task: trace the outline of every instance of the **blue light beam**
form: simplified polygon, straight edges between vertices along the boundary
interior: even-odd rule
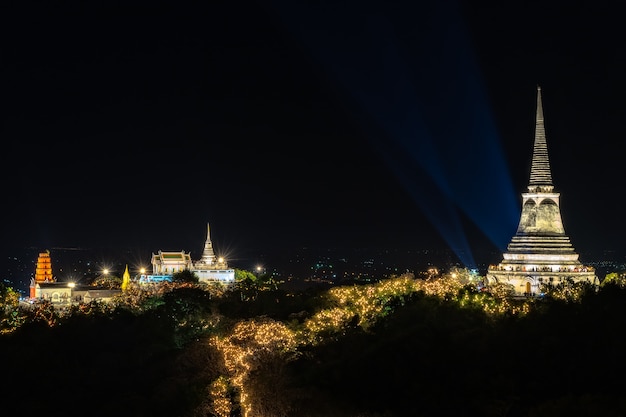
[[[331,3],[319,2],[310,7],[279,1],[272,3],[285,23],[302,41],[335,82],[356,118],[366,131],[373,147],[466,267],[476,267],[459,212],[464,213],[495,246],[503,250],[515,230],[519,216],[519,205],[475,60],[457,11],[451,2],[387,3]]]

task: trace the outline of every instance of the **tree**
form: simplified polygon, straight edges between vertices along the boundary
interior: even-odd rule
[[[0,308],[5,309],[9,309],[18,307],[19,302],[19,293],[15,291],[12,287],[8,287],[4,284],[0,282]]]
[[[195,284],[199,283],[199,277],[192,271],[186,269],[181,271],[174,273],[172,277],[172,281],[175,283],[190,283]]]
[[[235,269],[235,288],[240,291],[240,295],[242,300],[247,301],[256,299],[258,292],[258,277],[250,271]]]
[[[515,289],[514,286],[508,283],[493,283],[495,284],[490,284],[486,287],[488,292],[497,299],[503,299],[513,297],[515,293]]]
[[[92,284],[96,286],[108,289],[117,289],[121,288],[122,282],[122,278],[113,275],[107,274],[103,274],[94,280]]]
[[[12,287],[8,287],[1,283],[0,284],[0,333],[8,333],[13,331],[22,324],[25,319],[25,314],[19,310],[19,293],[15,291]]]
[[[612,284],[622,287],[626,286],[626,273],[622,273],[612,272],[606,274],[604,279],[603,280],[600,285],[603,286],[607,285]]]

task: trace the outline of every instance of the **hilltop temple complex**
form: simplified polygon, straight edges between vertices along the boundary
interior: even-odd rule
[[[210,235],[210,227],[207,223],[207,237],[202,254],[199,260],[195,261],[191,260],[191,254],[184,251],[159,251],[151,256],[152,271],[152,275],[141,275],[139,282],[143,284],[164,281],[168,281],[172,279],[173,274],[187,270],[191,271],[198,277],[200,282],[216,282],[228,285],[234,283],[235,279],[235,274],[234,269],[230,268],[225,258],[216,256],[213,247]]]
[[[489,266],[486,277],[487,285],[501,283],[511,285],[518,296],[532,296],[540,294],[543,284],[552,285],[569,282],[587,282],[595,285],[599,283],[594,268],[582,264],[564,229],[560,208],[560,194],[554,191],[547,146],[540,86],[537,90],[537,102],[535,136],[531,165],[530,178],[526,193],[522,193],[522,211],[517,231],[508,245],[502,261],[497,265]]]
[[[52,271],[52,262],[49,250],[39,253],[34,275],[30,284],[29,299],[34,300],[46,300],[60,305],[97,300],[106,302],[111,300],[115,295],[127,289],[132,281],[142,284],[158,283],[164,281],[171,281],[174,274],[186,270],[191,271],[199,278],[199,282],[214,282],[229,285],[235,283],[235,272],[223,257],[216,256],[210,236],[210,229],[207,223],[207,237],[201,257],[195,261],[191,259],[191,254],[184,251],[171,252],[165,251],[159,251],[151,256],[152,274],[143,274],[131,279],[127,264],[122,279],[122,285],[120,289],[104,289],[88,284],[79,284],[72,282],[58,281]]]

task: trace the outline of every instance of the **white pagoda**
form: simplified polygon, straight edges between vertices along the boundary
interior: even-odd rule
[[[569,239],[565,232],[561,216],[559,198],[561,194],[554,192],[546,139],[540,87],[537,87],[537,103],[535,136],[528,192],[522,194],[522,211],[517,231],[508,245],[502,261],[497,265],[489,266],[486,277],[487,284],[504,283],[512,285],[517,296],[534,296],[540,294],[542,283],[556,285],[565,282],[587,282],[598,285],[598,279],[593,268],[582,264]]]

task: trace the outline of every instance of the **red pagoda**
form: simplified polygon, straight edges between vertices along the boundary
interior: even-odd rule
[[[47,282],[54,282],[56,281],[52,273],[52,266],[51,262],[50,251],[46,250],[47,251],[39,253],[35,271],[35,277],[31,280],[30,289],[30,298],[35,298],[35,288],[38,283]]]

